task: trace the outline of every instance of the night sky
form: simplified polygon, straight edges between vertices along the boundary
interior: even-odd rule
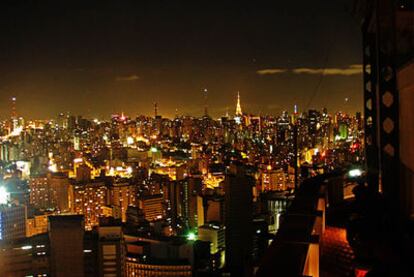
[[[60,112],[69,112],[90,117],[108,117],[112,113],[124,111],[128,115],[153,114],[153,102],[158,102],[159,114],[172,117],[175,113],[198,116],[203,113],[203,89],[208,88],[209,113],[215,117],[224,115],[227,108],[230,114],[234,114],[237,91],[240,91],[243,111],[248,113],[277,114],[284,110],[292,111],[295,102],[300,109],[327,107],[329,111],[355,112],[362,109],[361,38],[358,24],[349,11],[352,0],[272,1],[277,4],[261,4],[257,1],[228,4],[211,1],[195,1],[191,4],[183,1],[64,1],[0,1],[0,117],[10,116],[10,97],[17,96],[17,113],[29,118],[53,118]]]

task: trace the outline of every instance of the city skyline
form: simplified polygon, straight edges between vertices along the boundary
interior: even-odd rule
[[[8,100],[15,95],[19,100],[18,113],[25,117],[44,118],[68,111],[94,118],[121,111],[130,114],[152,114],[154,101],[158,103],[161,114],[173,117],[177,108],[182,114],[202,115],[204,106],[203,89],[207,87],[209,112],[213,117],[221,116],[233,108],[234,99],[239,91],[246,111],[250,113],[274,114],[291,108],[296,104],[304,110],[311,108],[337,110],[353,113],[362,109],[361,80],[361,39],[357,23],[349,13],[349,0],[334,4],[317,1],[311,4],[304,1],[300,4],[280,3],[276,5],[254,5],[241,3],[237,6],[211,3],[195,4],[136,3],[129,1],[118,4],[87,5],[76,1],[64,5],[47,1],[34,1],[30,4],[2,4],[1,29],[5,43],[1,46],[0,117],[9,116]],[[72,12],[79,15],[72,18]]]
[[[160,276],[229,277],[307,276],[322,277],[414,276],[411,263],[414,247],[414,0],[256,1],[217,1],[105,0],[2,0],[0,7],[0,276],[112,277]]]
[[[97,120],[107,120],[116,115],[123,116],[130,118],[144,116],[151,117],[160,116],[164,118],[169,119],[180,117],[191,117],[195,118],[207,116],[211,117],[213,119],[219,119],[225,117],[234,117],[246,115],[247,116],[265,116],[278,117],[282,115],[286,112],[288,114],[299,114],[297,115],[305,114],[313,110],[325,111],[325,109],[330,116],[339,113],[351,114],[362,113],[358,110],[353,113],[348,113],[342,110],[329,110],[325,107],[318,109],[309,108],[308,110],[301,110],[299,106],[296,104],[288,110],[281,110],[277,112],[263,113],[261,111],[257,114],[249,111],[245,112],[245,107],[241,100],[240,92],[238,92],[232,107],[228,107],[220,114],[215,116],[210,114],[208,104],[204,103],[203,109],[203,114],[193,114],[183,111],[175,110],[175,114],[164,114],[160,111],[158,102],[152,103],[152,113],[141,113],[135,112],[127,113],[123,111],[114,111],[113,113],[109,113],[105,115],[92,116],[87,114],[75,114],[69,111],[63,112],[43,118],[22,117],[18,112],[16,107],[18,102],[17,98],[13,97],[9,100],[10,104],[9,108],[10,112],[5,118],[0,118],[0,120],[6,120],[9,118],[23,118],[29,120],[52,120],[60,115],[71,116],[86,116],[86,118]]]

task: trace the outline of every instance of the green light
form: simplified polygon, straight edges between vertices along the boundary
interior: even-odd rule
[[[197,237],[195,233],[191,232],[187,234],[187,240],[193,241],[197,240]]]
[[[157,148],[155,147],[151,147],[150,151],[151,149],[151,153],[152,151],[153,153],[157,152]]]

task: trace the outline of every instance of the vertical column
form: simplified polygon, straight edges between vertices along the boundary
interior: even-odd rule
[[[396,23],[395,19],[396,5],[396,0],[377,0],[377,46],[378,68],[379,123],[380,146],[381,158],[381,175],[384,195],[393,209],[398,209],[400,196],[399,169],[399,98],[396,77]]]
[[[367,20],[363,27],[363,62],[364,106],[364,120],[365,142],[366,165],[368,173],[367,176],[368,187],[374,191],[379,191],[379,163],[378,140],[378,119],[377,108],[378,104],[377,89],[377,72],[376,49],[376,37],[374,33],[369,33],[368,28],[369,20]]]

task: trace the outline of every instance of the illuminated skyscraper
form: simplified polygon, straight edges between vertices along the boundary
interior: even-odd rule
[[[242,115],[242,111],[240,101],[240,94],[238,91],[237,100],[236,111],[236,115],[238,116]]]
[[[201,191],[202,187],[202,179],[192,177],[182,181],[182,194],[181,192],[182,198],[182,215],[184,219],[186,227],[192,229],[197,227],[203,225],[204,221],[204,214],[203,208],[202,199],[199,195]]]
[[[30,204],[31,204],[37,208],[44,209],[50,208],[50,199],[49,201],[50,196],[49,185],[46,176],[35,176],[37,177],[32,177],[29,182],[30,194]]]
[[[91,230],[93,226],[97,226],[99,221],[99,217],[103,216],[102,208],[110,204],[109,199],[109,190],[105,183],[101,181],[94,181],[96,182],[84,183],[74,183],[70,185],[69,190],[70,203],[72,212],[84,215],[84,222],[87,230]]]
[[[152,221],[157,220],[163,218],[164,213],[163,208],[163,197],[160,193],[155,195],[149,195],[143,196],[138,200],[138,204],[139,208],[143,210],[145,215],[145,219],[149,221]]]
[[[127,208],[130,206],[135,206],[137,205],[136,201],[137,187],[133,184],[126,182],[125,183],[121,182],[122,183],[115,183],[111,186],[109,191],[110,197],[110,201],[112,205],[117,207],[121,210],[122,220],[124,222],[126,222],[127,214],[126,216]]]

